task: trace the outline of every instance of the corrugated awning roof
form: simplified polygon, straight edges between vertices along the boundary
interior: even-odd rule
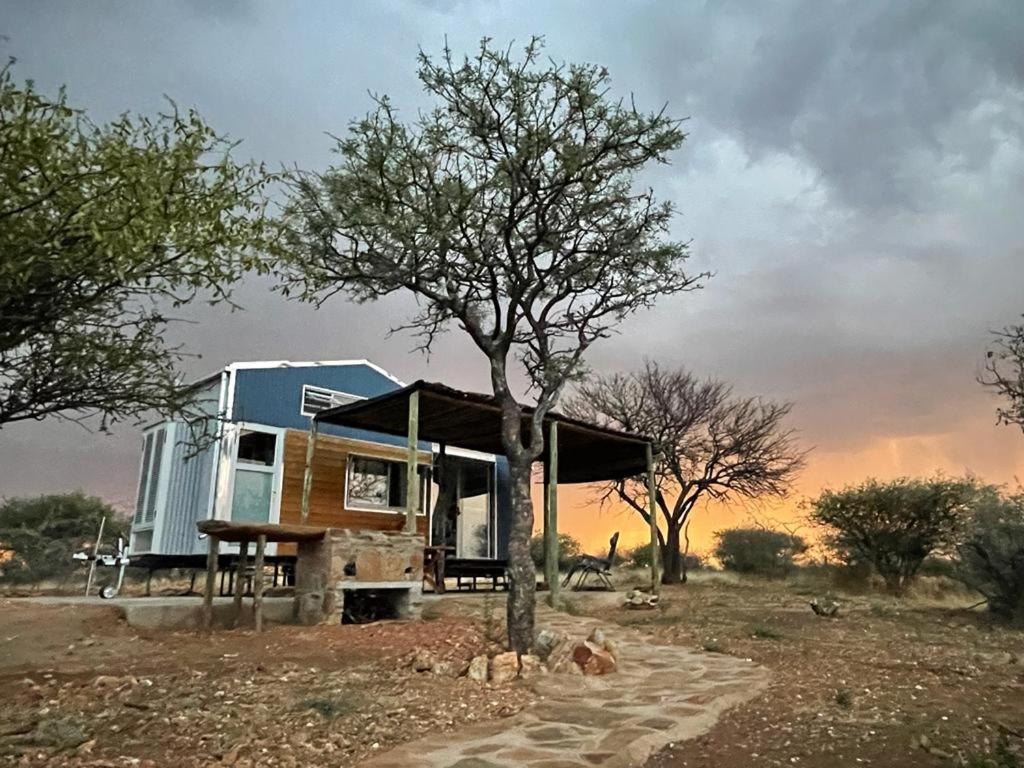
[[[441,444],[500,455],[505,453],[501,440],[501,407],[493,396],[457,390],[444,385],[421,380],[401,389],[373,398],[320,411],[314,418],[319,422],[359,428],[397,436],[407,435],[408,425],[408,398],[413,391],[419,391],[419,439]],[[568,483],[596,482],[640,475],[646,472],[646,447],[650,439],[640,435],[617,431],[584,422],[551,411],[545,418],[545,423],[558,422],[558,481]],[[528,421],[535,409],[523,405],[523,430],[529,429]],[[546,460],[546,450],[540,461]]]

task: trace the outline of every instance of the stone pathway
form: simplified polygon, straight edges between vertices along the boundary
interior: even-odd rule
[[[767,686],[768,672],[750,662],[725,655],[700,652],[679,646],[657,644],[637,630],[601,624],[598,620],[559,613],[538,605],[537,626],[560,630],[576,641],[584,638],[598,625],[619,648],[618,672],[597,678],[551,673],[528,680],[540,696],[536,703],[511,718],[483,723],[408,743],[363,763],[374,768],[512,768],[519,765],[534,768],[620,767],[642,765],[651,754],[668,743],[693,738],[709,730],[723,710],[753,697]]]

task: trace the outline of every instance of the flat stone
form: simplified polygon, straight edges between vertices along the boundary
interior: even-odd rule
[[[604,709],[590,706],[573,705],[564,705],[558,706],[547,703],[533,711],[539,719],[549,722],[561,722],[597,728],[609,728],[620,723],[623,719],[621,715]]]

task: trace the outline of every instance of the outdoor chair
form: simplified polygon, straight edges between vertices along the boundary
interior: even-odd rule
[[[585,554],[578,558],[568,572],[563,582],[563,587],[568,586],[574,576],[578,577],[573,589],[577,591],[581,589],[588,578],[593,575],[610,591],[616,591],[609,577],[610,572],[614,562],[619,532],[615,532],[609,542],[609,550],[607,556],[603,558]]]

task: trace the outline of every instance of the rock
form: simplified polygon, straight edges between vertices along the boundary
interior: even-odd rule
[[[820,599],[814,598],[808,602],[812,610],[816,615],[829,618],[838,616],[840,604],[834,600],[827,598]]]
[[[596,645],[602,648],[604,648],[607,639],[604,630],[599,627],[593,629],[587,639],[587,641]]]
[[[422,649],[415,652],[411,665],[413,670],[417,672],[424,672],[432,670],[434,665],[434,661],[430,654]]]
[[[541,661],[547,661],[554,651],[564,642],[566,638],[564,634],[550,629],[542,629],[537,633],[534,644],[534,651]]]
[[[617,667],[615,659],[610,653],[603,648],[589,641],[585,642],[576,646],[573,650],[573,660],[583,672],[584,675],[601,675],[615,672]]]
[[[466,675],[471,679],[478,682],[486,682],[488,675],[488,657],[485,655],[479,655],[470,660]]]
[[[520,675],[526,677],[534,675],[541,672],[545,669],[539,657],[528,653],[520,658]]]
[[[100,689],[114,689],[119,687],[124,681],[119,677],[108,675],[98,675],[93,681],[93,686]]]
[[[454,661],[438,661],[433,663],[431,670],[434,674],[453,678],[461,676],[467,672],[470,662],[463,660],[458,660]]]
[[[518,676],[519,672],[519,660],[516,653],[509,651],[497,655],[491,660],[490,669],[490,678],[492,682],[499,684],[510,682]]]

